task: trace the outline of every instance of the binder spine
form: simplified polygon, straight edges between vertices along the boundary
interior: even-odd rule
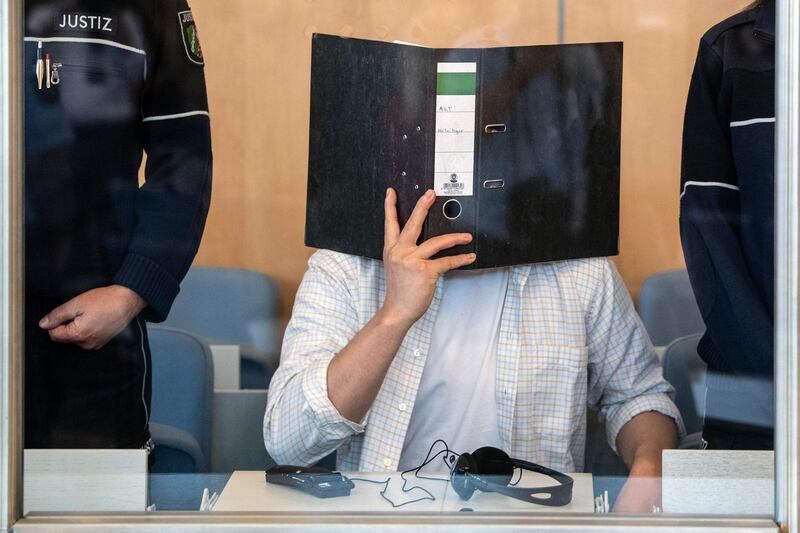
[[[438,50],[436,60],[431,69],[436,73],[435,102],[434,114],[436,123],[432,177],[437,198],[428,218],[428,235],[467,232],[476,235],[476,176],[475,171],[479,96],[478,81],[480,74],[480,51],[473,49],[456,50]],[[475,239],[471,243],[444,251],[439,256],[453,255],[476,251]]]

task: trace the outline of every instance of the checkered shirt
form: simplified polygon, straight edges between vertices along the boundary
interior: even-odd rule
[[[606,425],[608,442],[615,450],[618,431],[635,415],[654,410],[675,419],[681,437],[684,433],[681,417],[671,398],[674,389],[662,378],[661,367],[646,332],[635,311],[627,291],[612,262],[604,257],[511,267],[499,334],[495,390],[499,431],[504,450],[514,457],[574,473],[583,470],[587,405],[599,408]],[[437,356],[428,353],[443,286],[440,278],[430,309],[408,331],[364,420],[359,423],[343,418],[327,395],[327,369],[332,358],[366,325],[383,303],[386,288],[382,261],[319,250],[309,259],[309,267],[300,286],[283,343],[280,366],[271,381],[262,432],[268,451],[278,463],[310,465],[336,450],[338,468],[345,471],[396,470],[427,357]]]

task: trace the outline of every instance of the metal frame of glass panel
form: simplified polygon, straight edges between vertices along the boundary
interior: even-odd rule
[[[23,211],[23,116],[21,75],[22,69],[22,24],[23,0],[3,0],[0,4],[0,531],[4,530],[18,518],[22,511],[21,471],[22,467],[22,354],[23,286],[22,281]]]
[[[800,318],[800,288],[797,281],[800,262],[800,8],[795,2],[778,0],[776,56],[776,313],[776,519],[705,517],[535,514],[522,516],[496,515],[385,514],[379,513],[316,515],[252,513],[176,513],[35,515],[22,519],[22,401],[23,239],[23,167],[22,42],[23,0],[0,0],[0,531],[40,532],[58,530],[133,531],[226,531],[259,529],[281,531],[322,531],[332,533],[379,527],[384,531],[406,531],[409,527],[441,531],[517,529],[549,531],[580,531],[590,526],[595,532],[613,531],[648,532],[657,527],[659,531],[747,532],[776,531],[778,522],[786,532],[798,528],[798,397],[798,325]]]
[[[799,380],[798,366],[800,291],[798,284],[798,271],[800,267],[800,159],[800,64],[800,8],[796,2],[778,0],[776,18],[776,134],[775,210],[776,236],[775,255],[776,281],[775,338],[776,458],[776,520],[788,531],[796,531],[800,524],[798,520],[798,467],[800,462],[798,446],[798,417],[800,413],[798,384]]]

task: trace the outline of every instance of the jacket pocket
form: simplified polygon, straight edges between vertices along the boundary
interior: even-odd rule
[[[73,62],[69,63],[64,62],[55,64],[51,68],[51,72],[58,72],[59,78],[63,76],[78,76],[90,80],[100,82],[106,78],[114,78],[119,79],[125,77],[123,69],[106,64],[90,62],[82,63]]]

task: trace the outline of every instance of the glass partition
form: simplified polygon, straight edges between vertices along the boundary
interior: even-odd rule
[[[774,390],[775,200],[775,2],[607,0],[467,1],[316,1],[218,2],[196,0],[152,7],[67,8],[54,1],[26,2],[24,43],[25,141],[25,514],[124,511],[159,516],[185,511],[352,516],[376,513],[461,521],[590,518],[706,516],[775,519]],[[79,491],[54,490],[54,479],[68,479]]]

